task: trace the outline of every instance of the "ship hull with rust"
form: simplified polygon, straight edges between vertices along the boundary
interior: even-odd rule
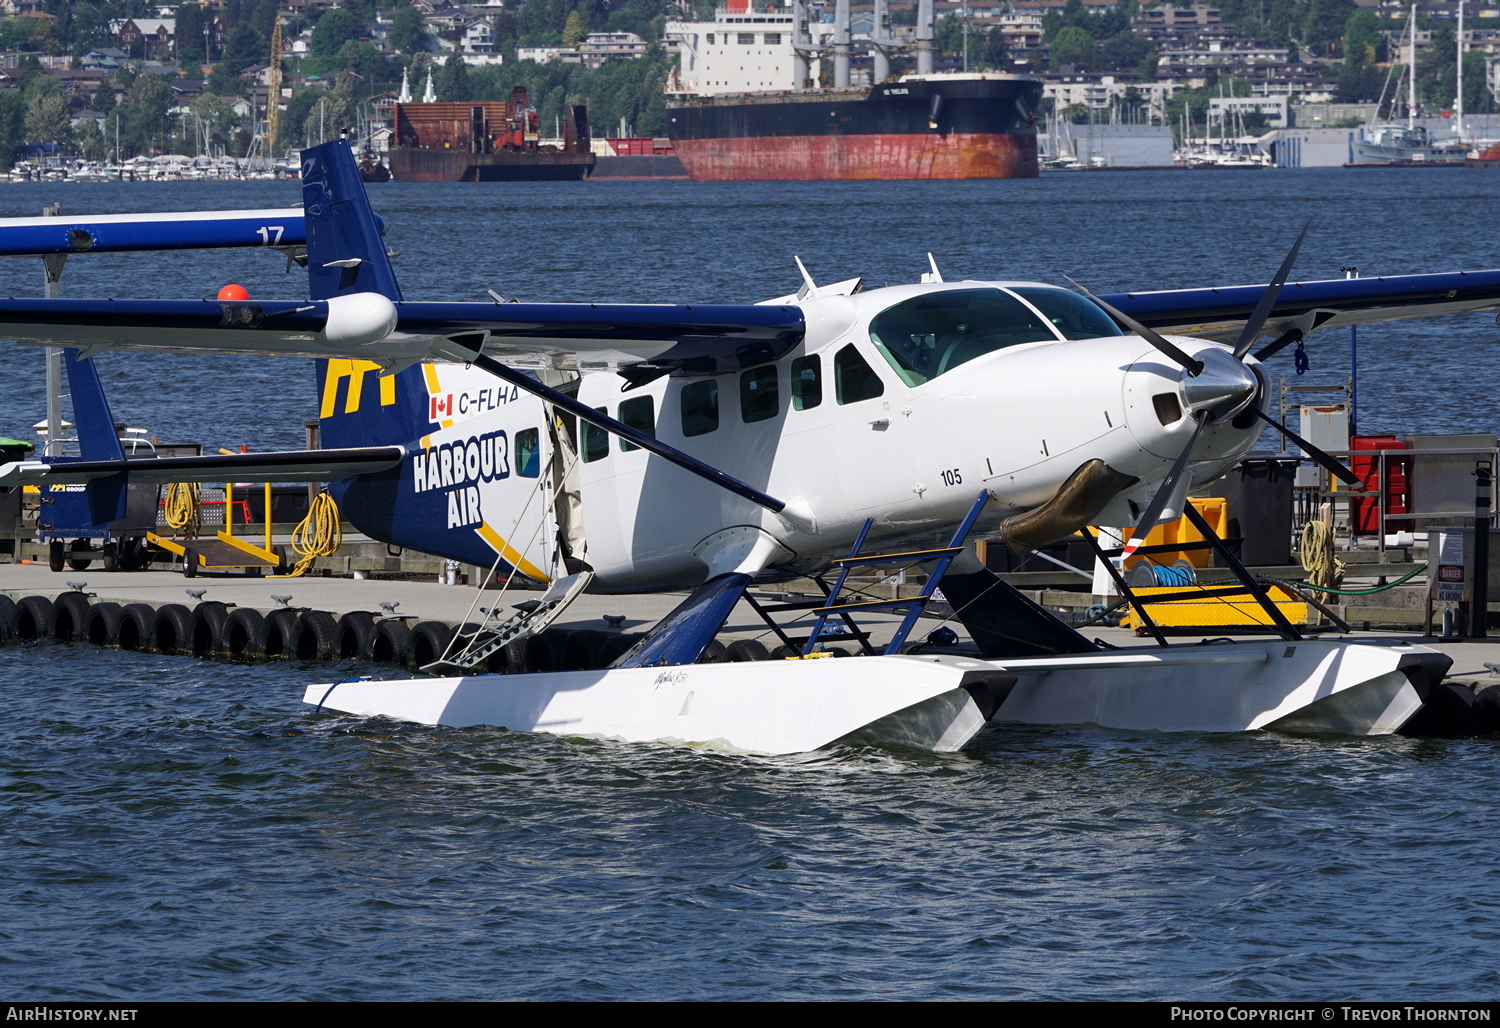
[[[696,180],[899,180],[1037,177],[1039,171],[1034,123],[1041,96],[1041,81],[1023,76],[964,75],[908,78],[867,89],[694,98],[667,111],[668,134],[690,177]]]

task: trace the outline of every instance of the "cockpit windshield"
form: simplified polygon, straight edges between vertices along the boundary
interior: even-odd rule
[[[928,293],[890,307],[873,318],[869,331],[872,342],[908,385],[918,385],[978,357],[1006,347],[1025,343],[1119,335],[1120,331],[1102,310],[1087,300],[1065,290],[1045,287],[1021,287],[1014,290],[986,287]]]
[[[1064,289],[1039,286],[1018,286],[1011,290],[1039,310],[1065,339],[1086,339],[1123,335],[1122,331],[1103,310],[1089,299]]]

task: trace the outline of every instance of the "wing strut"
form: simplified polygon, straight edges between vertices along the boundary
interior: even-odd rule
[[[584,404],[492,358],[476,353],[463,358],[481,369],[536,396],[579,419],[620,437],[704,479],[775,513],[782,513],[785,503],[707,464]]]

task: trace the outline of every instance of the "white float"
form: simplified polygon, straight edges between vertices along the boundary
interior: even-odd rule
[[[907,746],[945,752],[962,748],[991,720],[1032,724],[1090,724],[1134,730],[1226,732],[1260,729],[1369,735],[1390,734],[1414,714],[1451,663],[1446,655],[1419,645],[1307,640],[1242,642],[997,661],[946,655],[910,655],[421,679],[361,680],[308,686],[304,700],[320,709],[454,727],[487,725],[516,730],[645,742],[691,743],[765,754],[805,752],[840,742]]]

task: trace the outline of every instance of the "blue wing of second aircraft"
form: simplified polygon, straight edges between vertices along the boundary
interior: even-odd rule
[[[1298,319],[1313,315],[1318,326],[1360,324],[1500,308],[1500,270],[1326,280],[1286,283],[1263,331],[1269,336]],[[1265,290],[1265,285],[1242,286],[1139,292],[1101,296],[1108,303],[1158,332],[1231,340],[1238,335]]]
[[[175,213],[0,218],[0,256],[10,257],[221,248],[301,248],[307,243],[302,209],[296,208]],[[384,234],[384,222],[376,215],[377,229]]]

